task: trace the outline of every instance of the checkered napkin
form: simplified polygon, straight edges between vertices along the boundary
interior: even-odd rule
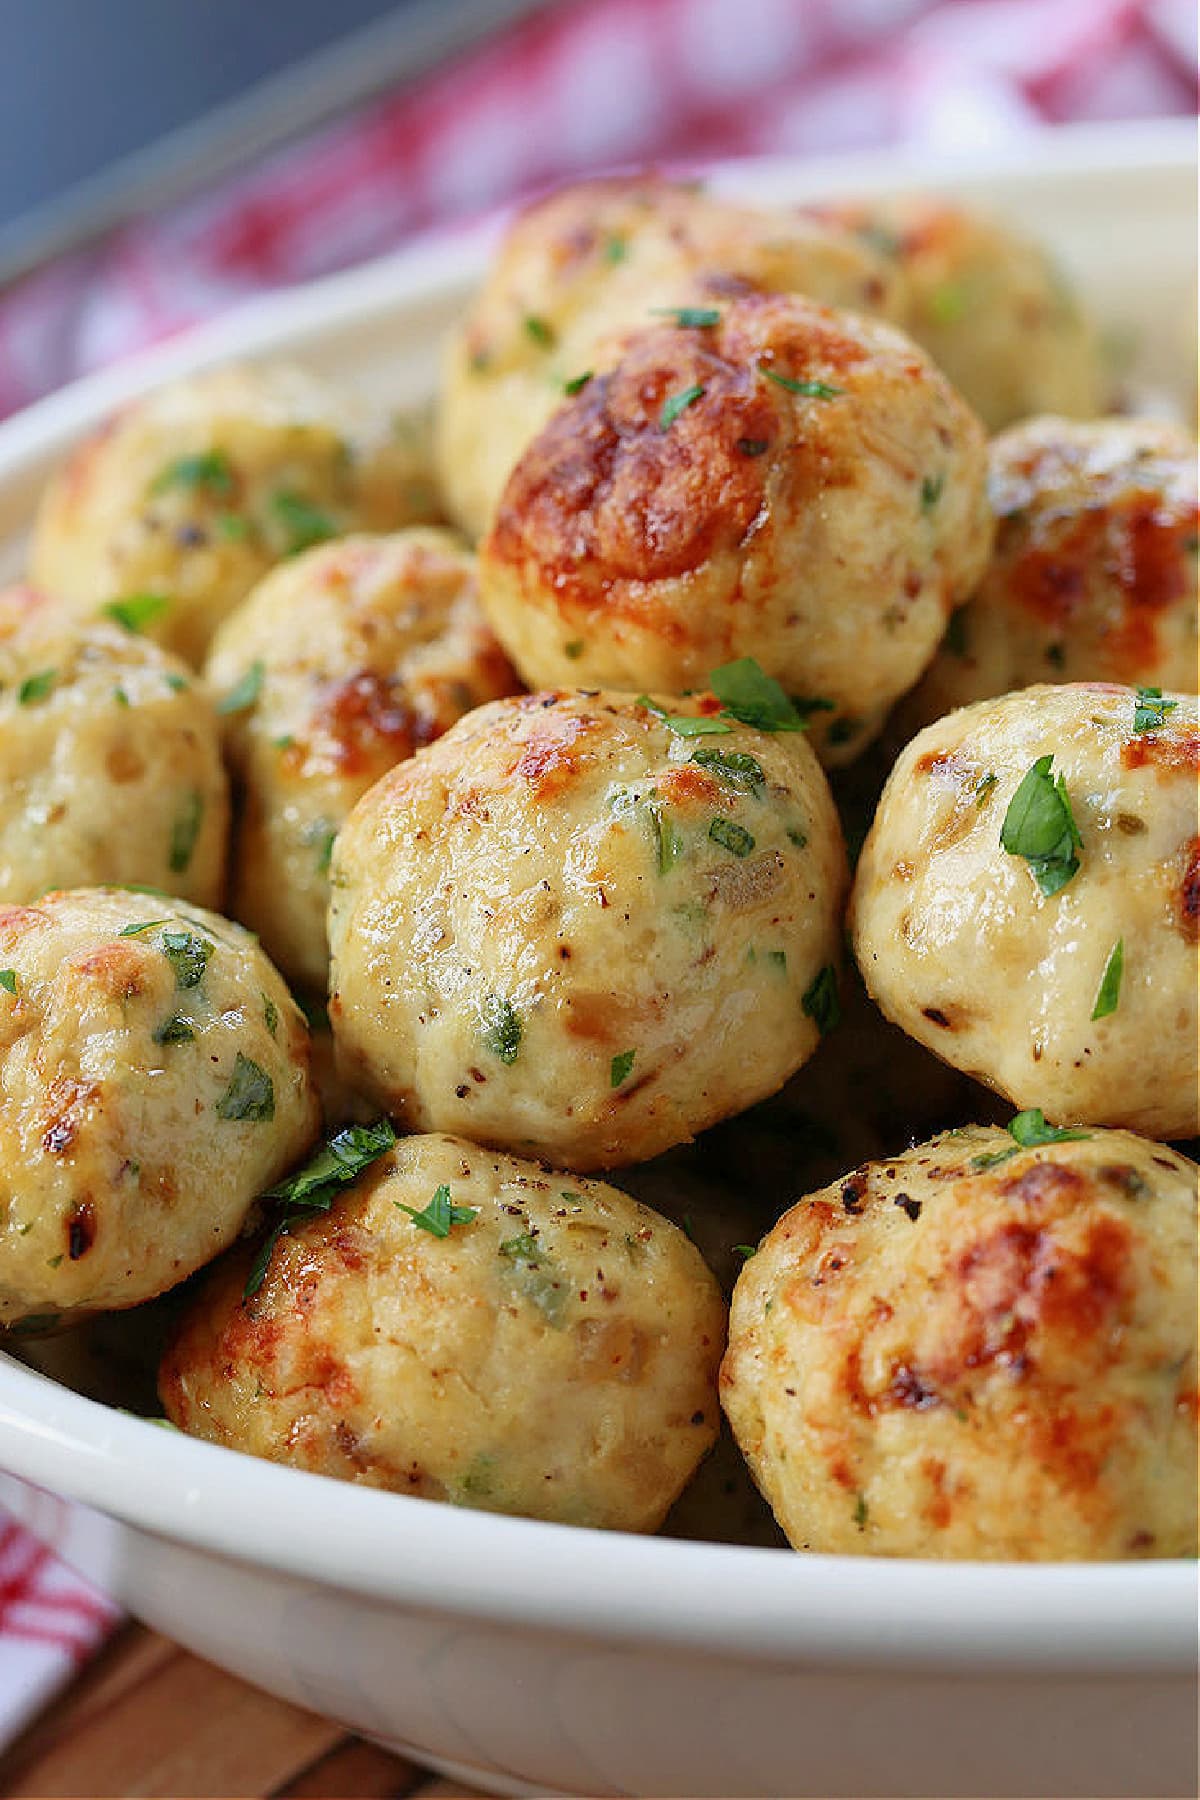
[[[491,207],[543,183],[601,165],[765,153],[798,155],[903,142],[954,156],[1061,120],[1145,117],[1193,110],[1196,16],[1191,0],[738,0],[577,0],[539,12],[418,85],[379,99],[172,212],[142,218],[87,251],[67,256],[31,275],[0,301],[0,413],[11,411],[80,374],[211,316],[250,294],[312,278],[393,248],[415,233]],[[104,1637],[117,1612],[14,1526],[0,1520],[0,1745],[9,1740]]]

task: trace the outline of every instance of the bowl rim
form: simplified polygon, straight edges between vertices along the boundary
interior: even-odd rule
[[[148,1533],[210,1554],[335,1587],[370,1600],[603,1638],[780,1663],[960,1671],[1181,1673],[1195,1669],[1199,1570],[1192,1561],[1076,1564],[957,1563],[816,1555],[596,1531],[474,1511],[343,1483],[193,1440],[91,1401],[0,1352],[0,1469]],[[478,275],[498,225],[497,217],[445,232],[356,269],[246,302],[217,320],[82,379],[0,424],[0,491],[63,450],[110,411],[165,379],[243,355],[303,354],[306,346],[399,309],[445,311]],[[818,160],[756,159],[712,166],[715,184],[730,191],[780,198],[932,185],[949,192],[1004,186],[1015,195],[1035,184],[1193,178],[1194,123],[1184,119],[1125,125],[1060,127],[950,166],[941,160],[883,155]]]

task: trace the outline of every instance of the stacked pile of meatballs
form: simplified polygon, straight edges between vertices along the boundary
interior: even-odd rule
[[[1196,1166],[1169,1143],[1196,1136],[1199,881],[1195,444],[1175,425],[1113,416],[1088,318],[1043,251],[988,218],[926,199],[765,214],[657,179],[584,183],[522,213],[449,347],[432,439],[289,367],[217,369],[149,395],[76,450],[42,500],[26,585],[0,596],[0,1318],[11,1346],[176,1292],[157,1387],[167,1418],[186,1432],[298,1467],[452,1503],[636,1532],[671,1528],[830,1552],[1020,1559],[1178,1556],[1196,1547]]]

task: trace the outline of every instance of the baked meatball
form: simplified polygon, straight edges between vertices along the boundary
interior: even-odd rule
[[[590,693],[539,693],[482,707],[386,776],[360,801],[334,844],[330,917],[332,1025],[346,1079],[414,1129],[450,1129],[569,1168],[594,1169],[644,1161],[777,1088],[812,1051],[836,989],[845,853],[824,775],[802,734],[755,731],[722,717],[712,696],[676,703]]]
[[[1100,1130],[1024,1149],[1000,1128],[967,1127],[879,1163],[868,1164],[792,1207],[749,1260],[734,1295],[721,1397],[742,1451],[794,1547],[816,1551],[980,1560],[1100,1560],[1196,1554],[1196,1166],[1171,1150],[1124,1132]]]
[[[735,300],[707,325],[663,325],[632,337],[617,368],[588,382],[531,443],[512,475],[479,564],[483,604],[506,650],[530,686],[571,682],[678,693],[704,686],[713,668],[751,655],[788,690],[814,706],[814,740],[827,761],[847,760],[866,745],[890,704],[916,681],[935,651],[952,609],[973,590],[986,564],[992,532],[985,490],[986,446],[981,427],[923,353],[889,327],[790,297]]]
[[[404,1140],[369,1168],[331,1208],[277,1240],[260,1288],[245,1299],[251,1251],[228,1258],[198,1294],[160,1368],[160,1395],[169,1419],[184,1430],[243,1451],[335,1477],[468,1506],[589,1526],[653,1531],[717,1434],[716,1372],[724,1340],[725,1308],[700,1255],[681,1232],[612,1187],[562,1176],[448,1136]]]
[[[902,279],[895,265],[850,232],[795,214],[767,212],[711,196],[690,185],[642,176],[593,179],[561,189],[518,213],[468,313],[448,343],[436,424],[436,446],[441,483],[453,516],[474,537],[487,530],[509,471],[580,375],[610,367],[623,335],[648,323],[656,309],[708,306],[746,292],[803,292],[827,304],[898,317],[903,307]]]
[[[203,905],[219,904],[223,888],[229,817],[227,785],[221,761],[217,724],[207,697],[176,658],[102,620],[85,620],[31,588],[0,591],[0,903],[30,901],[54,887],[110,883],[143,883]]]
[[[128,406],[77,448],[49,485],[37,515],[31,552],[31,579],[91,614],[103,608],[128,629],[144,632],[198,665],[217,626],[275,562],[321,541],[356,528],[384,530],[437,515],[425,452],[407,424],[370,414],[346,393],[291,365],[223,366],[168,384]]]
[[[854,948],[867,986],[884,1013],[929,1048],[1025,1108],[1040,1105],[1053,1120],[1106,1123],[1168,1138],[1187,1138],[1198,1130],[1197,933],[1200,926],[1200,839],[1197,835],[1196,772],[1200,746],[1196,700],[1100,684],[1035,687],[960,710],[919,734],[897,761],[860,859],[850,911]]]
[[[0,1158],[5,1190],[0,1222],[0,1324],[31,1326],[73,1315],[134,1306],[183,1280],[234,1240],[258,1194],[308,1149],[318,1128],[317,1103],[309,1081],[307,1030],[281,979],[247,931],[213,914],[162,897],[109,888],[52,893],[33,907],[0,907]]]
[[[354,803],[383,772],[444,731],[468,709],[513,691],[517,681],[478,609],[474,557],[445,532],[415,528],[387,537],[354,536],[319,547],[274,569],[223,626],[214,641],[205,673],[225,712],[228,750],[243,796],[234,859],[233,912],[261,936],[266,950],[292,980],[324,992],[328,968],[326,925],[329,857],[334,835]]]
[[[1198,529],[1196,443],[1180,428],[1139,419],[1109,419],[1086,423],[1044,417],[1014,427],[991,442],[989,488],[998,527],[994,558],[975,597],[955,615],[939,654],[902,710],[914,728],[966,703],[1038,681],[1100,679],[1189,690],[1197,680],[1197,563]]]
[[[927,350],[992,432],[1035,413],[1055,413],[1074,418],[1092,418],[1103,410],[1105,396],[1096,334],[1070,283],[1045,250],[1012,227],[983,213],[927,196],[911,196],[892,200],[836,203],[812,209],[821,221],[856,233],[867,246],[891,261],[902,276],[907,300],[902,322],[915,340]]]

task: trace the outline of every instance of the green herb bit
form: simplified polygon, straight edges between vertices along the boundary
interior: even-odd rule
[[[483,1005],[483,1040],[486,1048],[505,1065],[512,1065],[517,1060],[523,1032],[521,1019],[509,1000],[497,994],[490,994]]]
[[[739,858],[744,858],[754,850],[756,841],[752,834],[734,821],[718,816],[710,822],[708,837]]]
[[[1164,700],[1161,686],[1137,688],[1133,729],[1137,734],[1159,729],[1164,725],[1168,714],[1177,708],[1178,701]]]
[[[152,1036],[155,1043],[161,1045],[169,1045],[195,1041],[195,1031],[192,1023],[184,1015],[175,1014],[154,1030]]]
[[[0,973],[0,987],[15,997],[18,991],[18,977],[16,971],[12,969],[2,969]]]
[[[571,398],[580,393],[585,386],[593,379],[593,370],[587,370],[578,375],[567,380],[563,384],[563,393]]]
[[[583,654],[585,647],[585,642],[581,638],[567,642],[564,646],[564,653],[570,660],[578,660]]]
[[[273,1038],[277,1035],[278,1021],[278,1010],[274,1002],[267,994],[262,994],[264,1014],[264,1021],[269,1032]]]
[[[18,705],[29,706],[44,700],[53,692],[58,676],[58,671],[54,668],[49,668],[30,675],[22,681],[18,690]]]
[[[713,748],[701,748],[692,754],[690,761],[708,771],[725,783],[740,790],[748,791],[761,798],[765,792],[765,775],[759,762],[750,754],[738,752],[723,752]]]
[[[231,689],[217,702],[216,711],[222,715],[230,715],[252,708],[259,698],[265,673],[265,665],[261,659],[256,659]]]
[[[214,947],[212,943],[196,934],[185,930],[163,930],[161,942],[162,951],[174,969],[177,987],[186,991],[200,984]],[[122,935],[132,935],[132,931],[128,928]],[[138,929],[150,929],[149,925]]]
[[[790,392],[803,397],[828,400],[843,396],[847,391],[819,380],[803,380],[787,376],[777,371],[761,360],[758,364],[759,371],[767,378]]]
[[[227,512],[220,515],[216,521],[216,529],[219,537],[230,542],[244,541],[250,536],[251,528],[249,520],[240,514]]]
[[[171,603],[170,596],[153,593],[145,593],[121,597],[105,603],[100,610],[132,635],[140,635],[166,612]]]
[[[967,607],[957,608],[951,615],[943,639],[943,648],[954,655],[961,657],[967,655],[967,636],[966,621]]]
[[[945,482],[945,475],[940,473],[935,476],[926,476],[922,478],[920,493],[921,512],[931,514],[944,490]]]
[[[662,707],[645,695],[640,695],[636,701],[636,705],[650,712],[661,721],[674,736],[684,739],[704,735],[721,735],[731,733],[732,727],[722,719],[715,717],[670,714]]]
[[[204,803],[202,795],[194,790],[189,795],[181,812],[173,823],[169,851],[169,866],[173,873],[184,873],[190,864],[202,824],[204,812]]]
[[[826,1035],[840,1023],[841,1015],[837,973],[833,965],[824,965],[802,997],[802,1007],[805,1014],[813,1019],[821,1036]]]
[[[525,1232],[501,1243],[498,1252],[514,1265],[512,1274],[519,1291],[540,1310],[552,1326],[562,1327],[569,1296],[565,1278],[550,1257],[543,1252],[532,1234]]]
[[[286,534],[288,539],[285,555],[292,556],[336,536],[336,527],[328,515],[299,494],[291,490],[280,490],[271,497],[270,505],[273,515]]]
[[[768,732],[797,731],[806,729],[806,721],[776,680],[767,675],[753,658],[746,657],[728,663],[711,672],[709,679],[710,688],[721,702],[726,715],[754,728]],[[816,701],[809,704],[812,710],[824,708],[831,703]]]
[[[352,1183],[363,1171],[395,1145],[396,1135],[389,1121],[385,1118],[371,1125],[349,1125],[332,1134],[301,1169],[265,1191],[263,1198],[313,1210],[328,1210],[334,1190]]]
[[[860,1531],[865,1528],[869,1514],[868,1504],[864,1494],[860,1493],[856,1496],[854,1515],[854,1522]]]
[[[758,1246],[745,1243],[739,1243],[732,1246],[733,1250],[741,1256],[744,1262],[749,1261],[757,1252]]]
[[[1016,1155],[1020,1149],[1033,1148],[1056,1143],[1089,1140],[1092,1134],[1088,1132],[1048,1125],[1041,1109],[1034,1108],[1020,1112],[1009,1122],[1006,1129],[1015,1142],[1013,1148],[985,1154],[972,1159],[972,1169],[980,1170],[997,1165]]]
[[[968,293],[964,283],[948,281],[939,285],[928,295],[928,312],[935,322],[942,325],[950,325],[960,322],[967,312],[969,303]]]
[[[113,688],[113,698],[117,705],[122,708],[129,708],[131,703],[127,692],[122,686],[118,685]]]
[[[234,1070],[226,1091],[214,1105],[219,1118],[230,1121],[262,1122],[274,1119],[275,1105],[273,1084],[269,1075],[255,1062],[239,1051],[236,1057]]]
[[[615,265],[625,260],[628,254],[628,242],[624,237],[614,235],[609,238],[604,245],[603,254],[604,261],[610,265]]]
[[[666,810],[657,802],[649,802],[647,808],[655,843],[656,865],[660,875],[668,873],[680,859],[683,847],[682,837]]]
[[[790,843],[799,850],[807,847],[808,839],[806,833],[797,828],[789,827],[785,833]]]
[[[664,431],[670,428],[680,415],[703,396],[705,389],[702,384],[695,384],[667,398],[662,407],[659,420],[660,429]]]
[[[552,347],[556,341],[556,334],[548,322],[539,316],[530,314],[524,317],[524,328],[528,336],[542,348]]]
[[[394,1205],[409,1216],[416,1227],[439,1239],[448,1238],[454,1226],[467,1226],[475,1221],[476,1209],[468,1207],[459,1207],[452,1205],[450,1187],[443,1184],[438,1187],[426,1208],[418,1210],[397,1200]]]
[[[117,935],[121,937],[134,937],[163,926],[168,922],[160,919],[134,922],[122,928]]]
[[[983,775],[976,784],[974,791],[976,802],[976,807],[980,809],[985,805],[992,791],[998,784],[998,778],[992,771]]]
[[[164,678],[170,691],[177,693],[189,690],[190,684],[187,678],[175,673],[167,673]]]
[[[650,309],[653,315],[670,318],[681,328],[712,328],[720,322],[721,315],[719,309],[710,307],[682,306],[680,307],[658,307]]]
[[[619,1053],[613,1056],[610,1067],[610,1084],[613,1089],[619,1088],[630,1075],[635,1061],[636,1051],[631,1049]]]
[[[1090,1019],[1096,1021],[1115,1013],[1119,1004],[1124,962],[1124,939],[1120,937],[1112,947],[1099,985]]]
[[[1025,858],[1043,896],[1053,896],[1072,879],[1081,865],[1075,852],[1083,846],[1073,815],[1063,775],[1051,776],[1053,755],[1040,757],[1021,781],[1007,809],[999,840],[1007,853]]]
[[[234,491],[234,474],[228,459],[219,449],[205,452],[183,455],[167,465],[152,483],[150,492],[157,496],[175,487],[191,491],[203,488],[219,498],[228,498]]]

